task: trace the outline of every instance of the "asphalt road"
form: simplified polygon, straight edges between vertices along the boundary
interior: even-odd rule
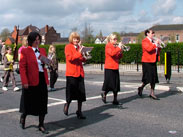
[[[87,101],[83,103],[83,114],[88,118],[85,120],[78,120],[75,113],[77,108],[77,103],[72,101],[69,111],[69,116],[65,116],[63,113],[63,106],[65,102],[65,77],[63,73],[59,73],[59,78],[56,84],[57,91],[49,92],[48,114],[46,115],[45,122],[45,127],[51,132],[47,135],[43,135],[37,128],[38,122],[38,117],[28,116],[26,122],[26,129],[22,130],[19,126],[19,120],[20,114],[18,111],[20,100],[21,91],[17,92],[13,92],[11,82],[9,85],[9,91],[0,94],[0,137],[39,137],[43,136],[52,137],[56,136],[61,137],[135,137],[183,137],[183,93],[173,89],[169,90],[165,87],[180,86],[182,85],[182,77],[176,76],[177,77],[172,76],[171,83],[167,84],[163,76],[159,78],[160,82],[159,86],[163,86],[155,91],[160,100],[158,101],[153,100],[148,97],[150,91],[148,85],[144,92],[144,98],[142,99],[137,96],[137,88],[141,83],[141,77],[133,75],[128,76],[128,75],[120,77],[121,83],[121,92],[119,92],[118,99],[122,105],[116,106],[111,104],[113,97],[110,93],[107,98],[107,104],[102,103],[100,94],[103,81],[103,74],[86,74],[85,80],[85,84],[87,97]],[[20,88],[21,86],[19,75],[16,75],[17,84]]]

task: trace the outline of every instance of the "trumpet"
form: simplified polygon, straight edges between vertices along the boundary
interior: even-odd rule
[[[160,39],[156,37],[153,37],[153,40],[158,40],[159,42],[158,46],[161,48],[166,48],[167,44],[166,44]]]
[[[127,46],[125,45],[121,42],[115,45],[119,47],[124,51],[129,51],[130,50],[130,46]]]

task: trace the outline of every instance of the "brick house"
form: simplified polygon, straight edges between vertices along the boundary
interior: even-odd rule
[[[137,35],[138,37],[139,33],[125,33],[121,34],[121,39],[124,44],[132,44],[133,43],[134,44],[138,42],[137,39]]]
[[[58,40],[58,41],[52,43],[52,44],[57,45],[68,44],[69,42],[69,38],[67,37],[63,37],[59,39]]]
[[[42,39],[42,43],[40,44],[53,44],[51,43],[58,41],[56,40],[60,39],[60,33],[57,33],[55,29],[51,26],[46,25],[46,26],[40,29],[35,26],[30,25],[24,28],[25,29],[20,29],[19,32],[18,40],[18,44],[22,44],[22,41],[24,38],[27,39],[28,34],[33,31],[39,32],[38,33],[41,35]],[[15,26],[13,32],[12,31],[10,38],[9,36],[5,42],[6,45],[9,45],[14,44],[16,38],[17,30],[17,26]]]
[[[156,25],[148,29],[152,29],[155,33],[155,37],[162,39],[164,37],[168,37],[169,39],[168,43],[169,41],[169,43],[174,42],[183,42],[183,24],[172,24],[168,25]]]

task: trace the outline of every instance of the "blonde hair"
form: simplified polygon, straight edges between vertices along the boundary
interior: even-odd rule
[[[56,47],[54,45],[50,45],[49,48],[48,52],[51,53],[55,53],[56,51]]]
[[[80,42],[80,35],[76,32],[72,32],[69,37],[69,42],[72,43],[73,42],[73,38],[75,38],[79,39]]]
[[[27,43],[27,38],[24,37],[22,41],[22,45],[27,46],[28,42]]]
[[[107,37],[107,42],[110,42],[111,39],[117,38],[117,35],[113,33],[108,36]]]

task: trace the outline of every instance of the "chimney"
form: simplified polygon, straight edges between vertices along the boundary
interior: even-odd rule
[[[17,26],[14,26],[14,32],[17,32]]]
[[[45,28],[45,33],[48,33],[48,25],[46,25]]]

